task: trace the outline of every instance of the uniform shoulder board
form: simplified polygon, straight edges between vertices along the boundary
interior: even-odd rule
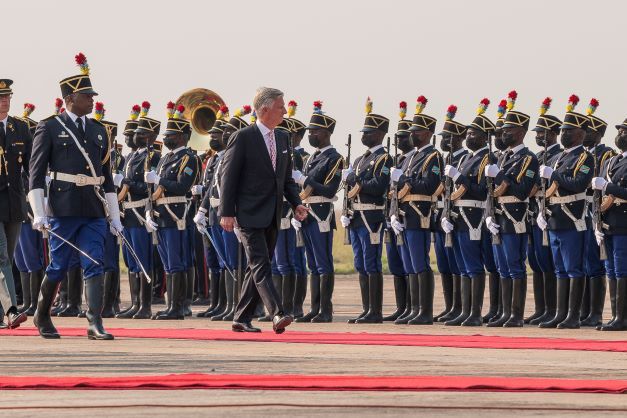
[[[527,170],[532,160],[532,156],[531,155],[527,155],[524,160],[518,175],[516,179],[517,183],[521,183],[520,182],[524,176],[530,177],[532,178],[536,175],[534,174],[536,173],[531,170]]]
[[[600,166],[602,167],[604,163],[607,159],[612,157],[616,155],[614,151],[615,150],[609,149],[602,155],[599,165]]]
[[[27,128],[28,128],[28,124],[26,120],[21,117],[15,116],[13,116],[12,119],[13,119],[15,124],[18,125],[22,125]]]
[[[588,151],[584,150],[580,156],[577,162],[572,175],[576,175],[578,171],[582,171],[585,174],[589,173],[590,167],[584,164],[587,158],[593,156]]]
[[[488,165],[489,161],[489,153],[486,153],[482,159],[480,164],[478,173],[477,174],[477,178],[478,184],[481,180],[481,178],[484,173],[485,167]]]
[[[382,173],[385,168],[385,163],[389,157],[389,154],[385,153],[382,154],[382,155],[378,157],[376,161],[375,161],[373,173],[374,171],[375,173],[381,163],[383,163]],[[386,170],[388,171],[383,174],[388,174],[390,170]]]
[[[344,163],[344,157],[340,156],[332,167],[325,179],[324,183],[325,185],[329,183],[336,175],[341,175],[341,167],[343,167]]]
[[[436,158],[439,154],[440,153],[436,150],[437,151],[432,152],[425,160],[421,169],[422,172],[424,172],[427,168],[433,158]],[[435,174],[439,174],[439,172]]]

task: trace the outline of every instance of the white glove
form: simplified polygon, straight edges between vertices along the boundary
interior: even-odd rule
[[[353,173],[353,171],[352,166],[349,166],[349,168],[343,169],[342,172],[342,181],[346,181],[346,180],[351,173]]]
[[[549,166],[541,165],[539,169],[539,173],[542,178],[546,179],[550,179],[554,171],[554,169],[553,168]]]
[[[594,177],[591,182],[592,188],[596,190],[604,190],[607,185],[608,182],[602,177]]]
[[[541,213],[537,216],[536,221],[536,222],[539,228],[544,231],[547,228],[548,224],[542,213]]]
[[[45,178],[45,183],[47,187],[50,185],[52,179],[51,178],[51,177],[46,175]]]
[[[396,235],[400,235],[403,231],[405,228],[404,226],[398,219],[395,215],[392,215],[390,219],[391,221],[391,226],[394,231]]]
[[[302,186],[304,183],[307,177],[301,171],[297,170],[292,170],[292,177],[296,183]]]
[[[149,234],[157,231],[158,227],[157,223],[153,220],[149,212],[146,212],[145,216],[146,214],[145,221],[146,219],[145,227]]]
[[[110,232],[114,235],[119,235],[123,231],[123,227],[120,220],[120,216],[119,205],[116,193],[105,193],[105,201],[106,199],[109,214],[110,228]]]
[[[32,221],[31,226],[33,230],[37,230],[38,231],[43,232],[43,230],[51,228],[50,227],[48,217],[46,216],[38,217],[40,216],[35,216]]]
[[[110,230],[111,234],[117,236],[122,233],[124,228],[120,220],[121,219],[114,220],[112,219],[110,223]]]
[[[390,178],[392,182],[398,182],[398,181],[403,173],[403,170],[402,170],[398,168],[394,167],[391,169],[391,173]]]
[[[441,226],[445,233],[450,233],[454,230],[454,226],[447,218],[443,217],[440,222]]]
[[[291,224],[297,232],[302,226],[302,223],[295,218],[291,218]]]
[[[206,227],[207,221],[206,213],[206,209],[200,207],[198,211],[195,215],[193,219],[194,223],[199,226],[204,227],[202,228]]]
[[[594,232],[595,234],[596,241],[599,246],[603,243],[604,237],[604,233],[601,231],[595,228]]]
[[[118,173],[117,173],[113,175],[113,182],[115,187],[120,187],[123,179],[124,179],[124,176],[122,174]]]
[[[497,164],[491,164],[487,166],[486,166],[484,170],[484,174],[488,177],[495,178],[501,170],[500,169]]]
[[[344,228],[348,227],[349,226],[351,222],[351,218],[343,215],[340,218],[341,223]]]
[[[234,227],[233,231],[239,243],[240,242],[241,244],[242,240],[241,231],[239,227]]]
[[[458,169],[453,166],[450,165],[446,165],[445,168],[444,172],[445,176],[446,176],[456,181],[457,179],[461,174]]]
[[[160,176],[156,174],[157,173],[153,170],[150,171],[145,173],[144,176],[145,182],[153,184],[158,184],[160,180]]]
[[[491,216],[490,218],[490,216],[486,218],[486,225],[487,227],[493,235],[497,235],[499,232],[500,227]]]
[[[192,195],[194,195],[198,196],[202,195],[203,190],[203,186],[201,185],[193,185],[191,189]]]

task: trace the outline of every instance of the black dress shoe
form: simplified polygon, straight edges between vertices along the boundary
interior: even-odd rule
[[[14,329],[19,327],[21,323],[25,322],[27,318],[27,316],[24,312],[20,313],[14,312],[10,312],[7,316],[7,324],[9,329]]]
[[[251,322],[249,321],[247,322],[233,322],[232,327],[232,331],[237,332],[257,332],[255,333],[261,332],[261,329],[252,326]]]
[[[273,321],[273,329],[276,334],[280,334],[284,332],[286,327],[290,325],[293,322],[293,318],[289,315],[278,314],[273,317],[272,323]]]

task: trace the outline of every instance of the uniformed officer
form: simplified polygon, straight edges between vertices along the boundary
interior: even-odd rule
[[[216,120],[209,131],[210,139],[209,145],[214,154],[207,160],[201,183],[193,187],[192,191],[196,193],[200,192],[201,203],[193,221],[204,231],[209,225],[209,232],[214,225],[218,226],[217,211],[210,204],[210,197],[209,193],[214,183],[218,164],[225,148],[224,137],[223,139],[224,126],[229,118],[229,110],[227,106],[221,106],[216,115]],[[203,236],[203,246],[205,253],[205,259],[210,275],[210,304],[206,310],[197,314],[197,317],[208,317],[217,308],[219,300],[220,284],[222,281],[222,289],[224,292],[224,266],[213,245],[206,236]]]
[[[28,174],[28,167],[31,154],[32,140],[31,134],[26,121],[8,115],[12,96],[12,80],[6,79],[0,79],[0,304],[4,312],[0,319],[0,327],[3,327],[4,314],[7,318],[7,327],[16,328],[26,320],[27,314],[18,313],[14,278],[12,267],[14,254],[22,226],[22,222],[27,218],[25,199],[25,191],[22,179],[22,169]]]
[[[120,281],[119,256],[120,252],[120,246],[117,237],[109,231],[105,235],[105,254],[104,277],[104,295],[102,315],[103,318],[113,318],[116,313],[114,307],[118,293]],[[117,124],[103,119],[106,111],[102,102],[96,102],[95,106],[94,119],[105,127],[107,134],[108,143],[111,144],[110,155],[110,163],[112,174],[112,179],[115,187],[119,189],[121,178],[120,172],[124,169],[125,159],[118,147],[115,139],[117,135]],[[81,317],[87,313],[81,312]]]
[[[531,231],[529,233],[528,257],[529,265],[533,273],[533,289],[535,305],[534,313],[529,317],[525,319],[525,323],[536,325],[549,320],[555,316],[556,302],[556,281],[555,270],[548,238],[548,231],[543,231],[538,227],[536,219],[543,204],[548,205],[546,198],[541,192],[547,188],[545,179],[538,178],[535,195],[530,198],[529,210]],[[547,165],[553,164],[558,155],[563,151],[557,141],[562,121],[556,117],[546,113],[549,109],[552,99],[548,96],[543,102],[540,108],[540,116],[533,131],[536,131],[536,144],[543,148],[537,154],[539,163]]]
[[[557,311],[553,319],[539,324],[540,328],[580,328],[580,312],[585,281],[584,266],[585,232],[590,226],[586,191],[593,176],[594,157],[583,148],[583,142],[589,122],[589,117],[573,111],[579,100],[576,95],[571,95],[561,130],[561,140],[564,150],[552,165],[544,165],[539,168],[541,177],[547,179],[550,186],[547,192],[549,213],[547,219],[542,213],[537,216],[538,226],[542,229],[548,229],[551,248],[557,276]]]
[[[605,245],[607,252],[607,259],[605,263],[609,284],[612,318],[606,323],[596,329],[604,331],[617,331],[627,329],[627,173],[627,118],[623,123],[615,126],[618,131],[615,141],[616,146],[621,153],[606,160],[600,172],[599,176],[592,179],[592,186],[594,190],[602,191],[604,195],[602,204],[603,220],[602,228],[594,227],[598,246]]]
[[[50,244],[51,260],[42,283],[34,322],[43,338],[60,338],[50,318],[50,308],[60,282],[66,273],[73,249],[61,239],[74,243],[85,253],[79,257],[85,283],[85,294],[88,307],[87,316],[89,324],[87,334],[90,339],[113,339],[112,335],[106,332],[102,324],[104,256],[104,245],[108,216],[112,232],[119,234],[123,229],[120,221],[117,199],[111,175],[109,145],[105,127],[86,117],[93,110],[93,98],[97,93],[93,90],[89,75],[89,69],[85,56],[80,52],[75,59],[82,73],[66,78],[59,82],[67,110],[59,116],[50,117],[40,122],[36,130],[30,167],[30,191],[28,195],[34,216],[32,228],[50,231]],[[52,181],[49,186],[48,205],[44,207],[45,177],[49,168]]]
[[[393,231],[389,222],[389,217],[399,211],[397,190],[396,186],[392,183],[387,203],[386,213],[388,218],[386,226],[386,232],[387,239],[385,243],[388,266],[389,271],[393,275],[396,310],[391,314],[383,318],[383,321],[403,321],[411,312],[411,297],[409,289],[408,277],[405,271],[402,260],[401,250],[400,246],[404,244],[402,235],[398,235]],[[407,103],[403,100],[399,105],[399,113],[400,119],[397,126],[397,131],[395,137],[395,148],[394,167],[400,169],[409,154],[415,152],[409,129],[413,121],[405,119],[407,112]]]
[[[350,239],[354,254],[354,266],[358,272],[364,310],[357,318],[350,319],[348,323],[382,323],[383,276],[381,260],[383,231],[385,224],[385,196],[388,191],[390,179],[390,169],[393,163],[382,144],[384,138],[389,128],[389,118],[372,113],[372,102],[369,97],[366,104],[366,115],[361,142],[368,148],[366,152],[355,160],[355,170],[350,167],[342,170],[342,177],[350,188],[349,195],[353,212],[352,216],[341,216],[341,222],[345,228],[350,227]]]
[[[403,234],[404,245],[400,248],[404,269],[408,273],[412,311],[407,323],[411,325],[424,325],[433,323],[434,276],[430,266],[431,228],[432,212],[434,204],[437,200],[436,191],[440,185],[443,172],[443,162],[440,154],[430,142],[435,131],[436,119],[423,113],[427,100],[423,95],[417,99],[416,111],[410,129],[412,142],[416,150],[406,157],[401,168],[392,168],[391,179],[401,194],[399,216],[395,215],[390,216],[392,230],[397,234]]]
[[[144,173],[144,180],[156,189],[150,198],[154,201],[153,211],[147,210],[145,220],[148,231],[158,231],[158,249],[166,274],[166,284],[172,291],[169,297],[169,310],[153,318],[160,320],[171,320],[184,319],[187,280],[188,258],[187,252],[192,250],[188,245],[188,213],[190,205],[188,198],[191,198],[191,188],[195,181],[199,170],[197,157],[187,146],[191,133],[190,121],[183,119],[184,105],[175,106],[171,101],[168,105],[168,120],[163,142],[169,151],[160,160],[156,170],[151,170]]]
[[[444,325],[480,326],[484,322],[481,315],[485,285],[486,269],[490,274],[490,281],[497,281],[499,277],[495,266],[490,234],[485,228],[485,203],[488,196],[487,180],[484,174],[484,169],[495,158],[490,153],[488,144],[496,127],[484,114],[489,102],[484,99],[477,115],[471,124],[466,127],[466,147],[472,152],[457,165],[447,164],[445,168],[445,175],[453,181],[454,188],[450,195],[452,209],[450,215],[443,215],[440,223],[444,232],[453,234],[453,249],[461,274],[461,284],[460,289],[462,308],[458,315],[446,321]],[[492,300],[495,290],[491,288],[491,305],[497,305],[498,301]]]
[[[153,241],[143,216],[151,193],[151,186],[144,181],[144,174],[156,169],[162,154],[155,150],[153,145],[160,131],[161,122],[148,116],[150,105],[149,101],[144,101],[140,109],[140,116],[134,129],[132,142],[135,147],[134,151],[129,155],[122,175],[114,175],[114,181],[122,186],[118,198],[122,204],[124,215],[125,237],[132,247],[144,268],[149,272],[154,271],[153,252]],[[150,319],[152,315],[152,285],[144,275],[140,266],[135,258],[127,254],[127,261],[129,265],[129,285],[132,305],[127,309],[117,314],[117,318]]]
[[[303,306],[307,291],[307,270],[306,249],[305,245],[300,246],[296,245],[294,256],[295,284],[294,289],[293,311],[295,320],[304,316]],[[310,155],[301,145],[301,143],[307,129],[307,125],[292,116],[288,119],[292,122],[292,131],[291,135],[293,151],[293,164],[296,170],[303,172]]]
[[[461,312],[461,274],[459,266],[460,262],[456,258],[454,247],[455,234],[450,232],[450,247],[446,245],[446,233],[442,227],[441,222],[445,205],[445,200],[450,198],[452,191],[452,186],[439,196],[433,219],[435,240],[434,244],[437,264],[441,280],[445,305],[444,310],[434,318],[434,321],[443,322],[457,318]],[[446,164],[458,169],[468,157],[470,153],[461,145],[466,135],[467,129],[465,125],[454,120],[458,106],[450,105],[447,110],[446,119],[443,129],[439,134],[442,138],[440,147],[442,151],[447,152]]]
[[[28,216],[24,219],[16,249],[14,259],[16,266],[20,272],[23,297],[22,307],[18,310],[25,313],[29,316],[33,315],[35,311],[40,287],[43,279],[43,270],[45,261],[44,257],[45,249],[43,239],[41,232],[32,229],[31,218],[32,220],[32,211],[27,203]],[[34,134],[37,122],[29,117],[35,109],[34,105],[26,102],[21,119],[27,123],[31,136]],[[22,170],[22,181],[25,192],[28,190],[28,170]]]
[[[321,111],[322,102],[317,100],[314,104],[314,110],[307,128],[309,132],[309,144],[316,149],[302,171],[295,169],[293,175],[294,181],[302,187],[301,197],[303,204],[309,208],[309,215],[302,223],[294,218],[291,222],[295,229],[302,229],[307,251],[307,259],[311,273],[311,287],[312,309],[309,313],[301,318],[298,322],[332,322],[333,310],[332,298],[334,287],[333,237],[336,226],[334,211],[334,203],[337,199],[336,195],[340,185],[344,159],[331,144],[331,138],[337,121]],[[319,313],[315,315],[316,311],[315,300],[319,300]]]
[[[503,313],[499,319],[488,323],[488,326],[521,327],[524,323],[524,312],[527,284],[526,270],[527,240],[527,221],[528,199],[535,184],[538,173],[538,162],[536,157],[524,144],[524,138],[528,129],[530,117],[524,113],[512,110],[517,95],[514,91],[509,94],[508,109],[503,127],[503,142],[509,147],[499,158],[498,164],[490,164],[485,169],[485,175],[494,178],[497,208],[495,217],[490,216],[486,217],[486,226],[493,235],[500,235],[502,244],[493,246],[501,280],[503,304]]]
[[[586,284],[584,290],[582,309],[580,316],[582,326],[590,326],[595,327],[602,324],[602,316],[606,293],[606,279],[605,263],[600,256],[600,248],[596,241],[593,228],[588,228],[586,232],[586,246],[587,250],[584,256],[584,269]],[[590,102],[586,112],[590,120],[586,132],[583,144],[587,151],[593,155],[594,159],[593,173],[595,177],[599,177],[600,170],[606,160],[615,155],[613,149],[601,143],[608,124],[594,114],[599,104],[598,100],[593,98]],[[600,216],[598,209],[601,199],[594,199],[595,195],[592,188],[588,188],[587,195],[591,219],[595,216],[595,212]]]

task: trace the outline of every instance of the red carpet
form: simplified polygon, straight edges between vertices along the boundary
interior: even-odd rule
[[[316,332],[288,331],[280,336],[267,331],[258,334],[246,333],[235,333],[229,330],[187,329],[142,329],[108,328],[116,337],[129,338],[144,338],[227,341],[275,342],[292,343],[405,346],[498,349],[526,349],[627,352],[627,341],[591,340],[567,338],[506,337],[502,336],[484,336],[480,335],[464,336],[413,334]],[[38,336],[37,329],[22,327],[15,330],[0,330],[0,336]],[[63,337],[86,337],[85,328],[60,328],[59,331]]]
[[[178,374],[173,375],[102,377],[56,377],[26,376],[18,377],[0,376],[0,389],[51,389],[55,390],[76,389],[246,389],[269,390],[347,391],[490,391],[555,392],[586,393],[607,393],[618,394],[627,392],[627,380],[540,379],[536,378],[458,376],[335,376],[313,375],[219,375],[197,374]]]

